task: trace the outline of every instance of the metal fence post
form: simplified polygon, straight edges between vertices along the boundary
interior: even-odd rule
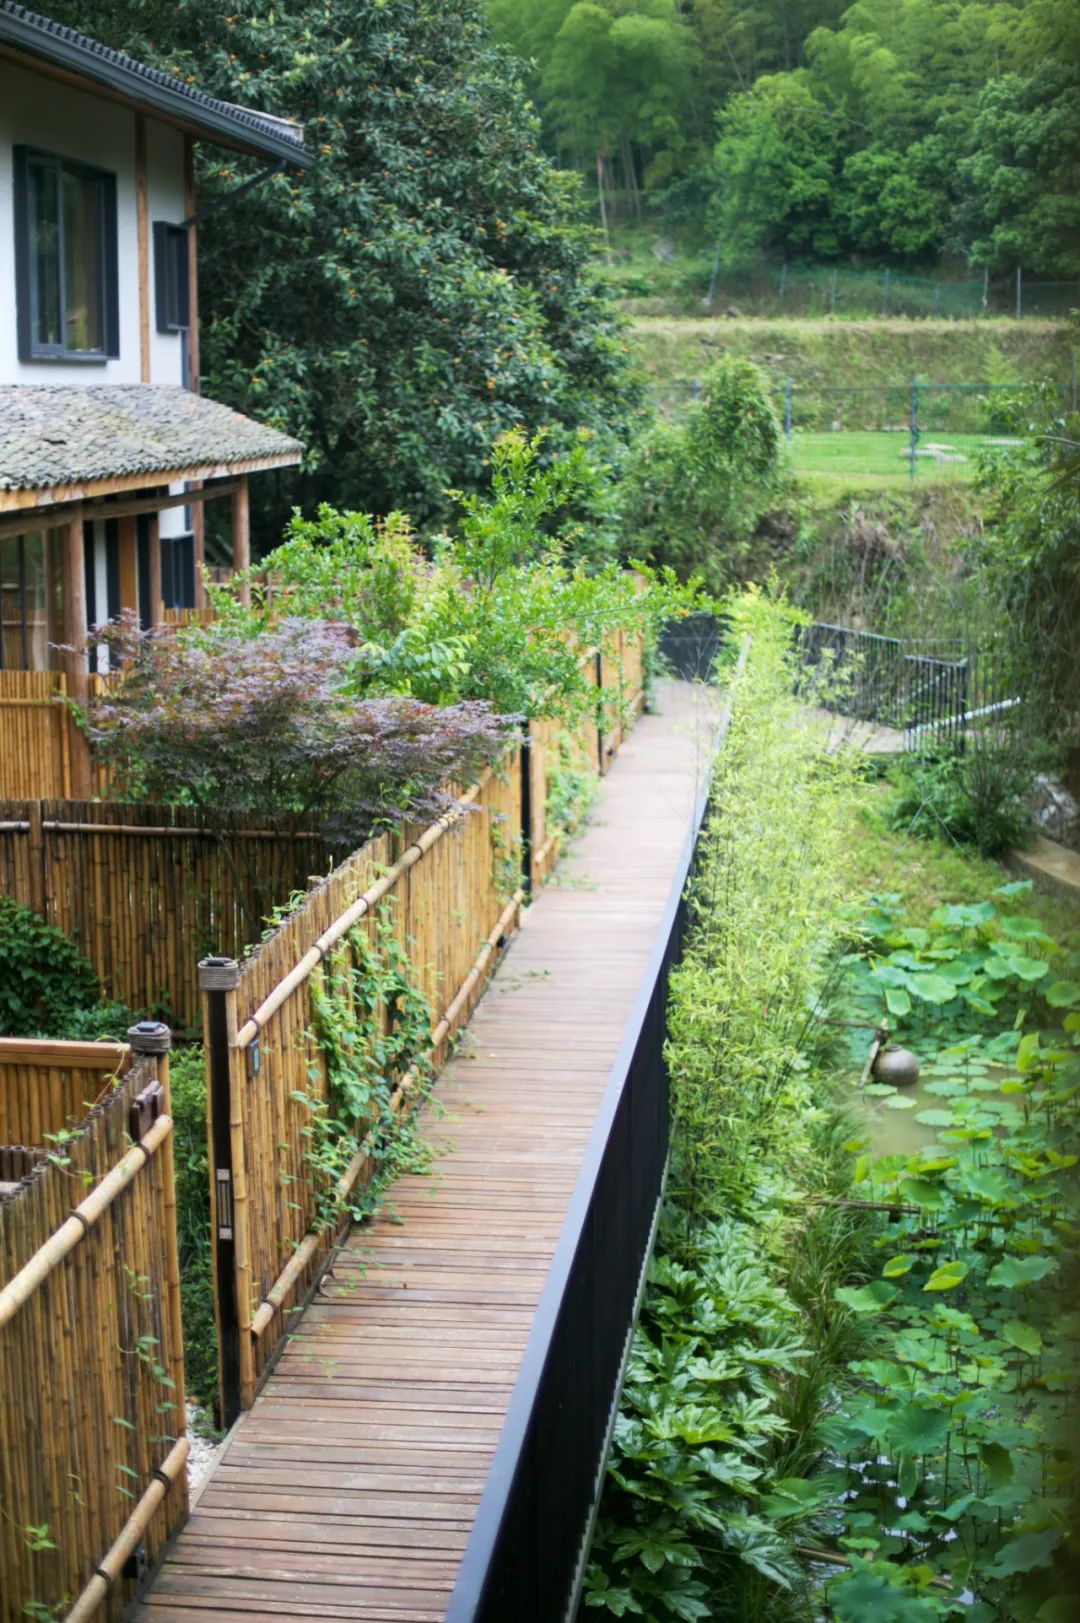
[[[981,304],[984,315],[988,313],[989,272],[989,266],[984,267],[983,284]]]
[[[911,380],[910,391],[910,477],[913,481],[916,476],[916,453],[919,436],[918,419],[918,387],[917,378],[913,376]]]
[[[792,381],[789,375],[785,380],[784,430],[786,441],[790,444],[792,436]]]
[[[890,269],[886,268],[884,274],[883,282],[882,313],[884,315],[888,314],[889,305],[890,283]]]
[[[780,279],[778,292],[778,296],[781,300],[784,298],[787,278],[787,266],[786,261],[782,265],[780,275]]]
[[[531,897],[533,888],[533,829],[532,734],[530,721],[526,720],[521,724],[519,749],[520,771],[521,821],[521,864],[522,888],[527,899]]]
[[[832,274],[830,290],[830,314],[835,314],[835,309],[838,277],[838,268],[834,266]]]
[[[1019,264],[1016,269],[1016,281],[1015,314],[1017,319],[1021,319],[1022,309],[1022,271]]]
[[[241,1329],[237,1283],[237,1245],[234,1196],[234,1161],[231,1124],[232,1106],[230,1035],[235,1036],[235,990],[239,981],[240,965],[228,957],[209,957],[199,963],[199,983],[203,996],[210,1187],[215,1313],[218,1333],[219,1425],[229,1427],[238,1416],[241,1406]]]
[[[940,281],[935,281],[935,292],[932,310],[932,317],[938,317],[940,310],[941,288]]]

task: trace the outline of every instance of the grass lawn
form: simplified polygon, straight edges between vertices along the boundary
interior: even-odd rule
[[[990,897],[995,888],[1018,877],[1002,864],[982,859],[970,849],[944,841],[915,838],[888,828],[886,812],[895,792],[887,782],[867,783],[851,808],[849,849],[854,893],[898,893],[913,923],[924,923],[935,907],[947,902],[974,902]],[[1038,918],[1048,933],[1061,943],[1080,948],[1080,907],[1067,898],[1032,889],[1013,904],[1018,911]]]
[[[849,431],[808,432],[794,429],[790,446],[791,464],[795,474],[845,480],[857,475],[861,484],[902,485],[911,483],[908,436],[897,432]],[[924,450],[930,445],[947,448],[946,455],[964,456],[964,461],[950,462],[926,456],[916,456],[914,482],[922,484],[972,480],[976,469],[976,454],[987,442],[979,435],[927,431],[920,436],[919,449]]]

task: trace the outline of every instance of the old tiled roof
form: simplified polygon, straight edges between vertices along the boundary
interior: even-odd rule
[[[0,0],[0,42],[59,66],[112,92],[231,146],[308,169],[313,161],[304,149],[303,128],[282,118],[266,115],[219,100],[189,84],[111,48],[67,26],[27,9],[15,0]]]
[[[88,386],[0,385],[0,491],[40,490],[141,474],[159,475],[181,469],[214,468],[262,462],[274,465],[298,462],[303,449],[301,442],[181,387],[137,384]]]

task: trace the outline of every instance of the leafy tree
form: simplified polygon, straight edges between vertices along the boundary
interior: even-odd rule
[[[212,827],[226,815],[244,814],[320,829],[334,842],[352,850],[381,822],[435,815],[445,807],[444,782],[466,780],[499,753],[506,730],[487,705],[468,702],[439,710],[410,697],[353,698],[348,691],[356,649],[356,635],[340,624],[288,618],[270,628],[225,621],[163,638],[142,632],[130,617],[106,632],[113,646],[116,679],[89,707],[89,733],[96,752],[129,795],[200,806]]]
[[[1080,276],[1080,69],[1046,61],[1029,75],[1007,74],[988,83],[979,98],[972,128],[973,151],[960,166],[967,188],[972,260],[993,268],[1036,267],[1047,275],[1071,279]]]
[[[548,428],[551,446],[585,426],[606,450],[616,448],[634,404],[623,337],[586,267],[591,237],[578,221],[577,183],[545,160],[517,70],[506,52],[490,43],[474,0],[294,0],[287,8],[264,1],[238,11],[205,1],[67,0],[64,17],[228,100],[300,119],[316,162],[311,174],[283,173],[209,219],[200,234],[204,382],[208,392],[299,435],[310,447],[302,472],[254,485],[255,502],[358,505],[380,513],[405,505],[422,524],[438,522],[448,511],[447,489],[482,484],[493,439],[514,424]],[[200,152],[201,199],[208,202],[256,167],[205,145]],[[263,541],[277,537],[264,506],[255,514]]]
[[[793,256],[834,257],[841,244],[833,209],[841,154],[840,133],[836,118],[816,99],[804,74],[762,76],[748,91],[733,98],[722,115],[714,162],[717,188],[709,221],[723,263],[731,268],[751,263],[765,249]]]
[[[705,378],[702,401],[692,406],[679,426],[661,424],[640,443],[626,479],[626,515],[628,544],[684,576],[700,574],[712,590],[738,579],[745,562],[746,545],[759,517],[780,488],[783,435],[762,372],[751,362],[727,358]]]

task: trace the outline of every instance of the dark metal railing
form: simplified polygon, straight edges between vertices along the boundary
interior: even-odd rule
[[[667,1027],[668,976],[680,955],[686,920],[686,889],[709,791],[701,789],[648,965],[609,1078],[537,1311],[501,1434],[446,1615],[449,1623],[559,1623],[573,1611],[591,1535],[623,1374],[661,1202],[669,1139],[668,1082],[663,1053]],[[716,737],[727,729],[726,711]]]

